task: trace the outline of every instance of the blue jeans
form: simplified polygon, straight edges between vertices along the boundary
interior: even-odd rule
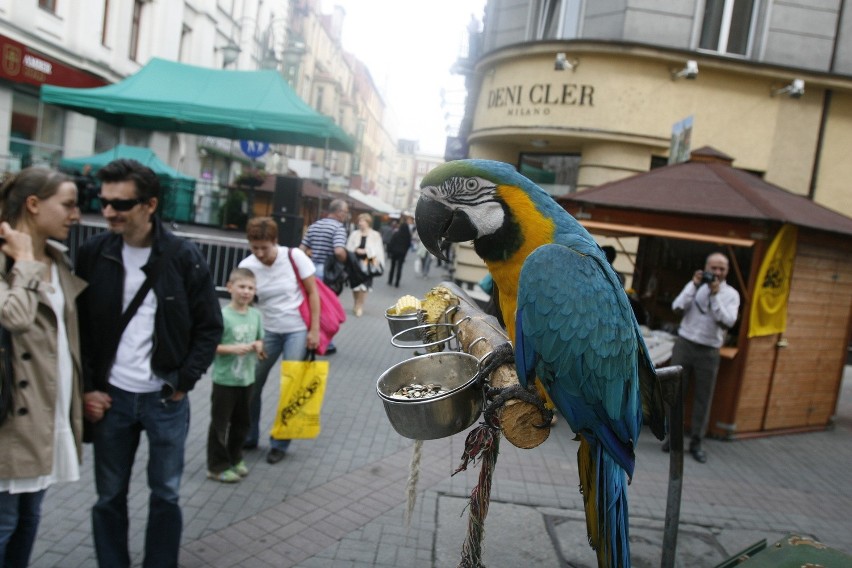
[[[254,389],[251,402],[250,415],[251,422],[249,432],[246,441],[246,445],[253,446],[257,445],[259,438],[259,429],[262,401],[262,391],[272,368],[279,363],[279,357],[283,355],[282,359],[300,361],[304,359],[306,348],[307,330],[287,333],[280,333],[264,330],[264,348],[267,358],[258,362],[256,368]],[[283,451],[288,448],[291,440],[280,440],[269,437],[270,447]]]
[[[179,504],[179,488],[184,465],[184,449],[189,426],[190,408],[188,395],[179,401],[163,400],[160,393],[132,393],[110,386],[109,393],[112,398],[112,406],[94,429],[94,467],[98,499],[92,511],[93,533],[97,557],[100,567],[119,568],[131,566],[128,545],[128,521],[127,498],[133,465],[142,430],[146,432],[149,448],[147,474],[150,491],[143,567],[177,567],[182,528],[182,514]]]
[[[322,280],[324,276],[324,263],[322,264],[316,264],[315,262],[315,277],[320,280]]]
[[[41,506],[46,490],[36,492],[12,494],[8,492],[0,492],[0,565],[4,568],[25,568],[28,564],[36,536],[41,514]]]

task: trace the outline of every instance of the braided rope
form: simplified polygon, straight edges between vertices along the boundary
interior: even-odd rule
[[[493,416],[488,422],[484,422],[469,433],[465,443],[465,448],[462,458],[462,462],[453,475],[466,469],[469,463],[480,461],[480,471],[477,484],[472,490],[469,502],[469,513],[467,534],[462,549],[462,555],[458,568],[482,568],[482,544],[484,540],[485,521],[490,503],[490,495],[493,475],[499,451],[500,431],[497,417]]]
[[[417,491],[417,485],[419,480],[420,466],[423,442],[422,440],[415,440],[413,447],[413,451],[409,467],[409,475],[406,486],[407,502],[407,507],[405,513],[405,527],[410,526],[411,517],[416,503]]]

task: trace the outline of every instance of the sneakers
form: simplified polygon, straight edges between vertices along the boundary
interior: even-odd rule
[[[215,473],[210,471],[207,472],[207,478],[218,481],[224,483],[236,483],[241,480],[241,476],[236,472],[232,469],[228,469],[224,471],[219,473]]]
[[[281,461],[285,457],[285,452],[277,448],[271,448],[266,455],[266,459],[267,463],[271,464],[275,464]]]
[[[243,460],[231,468],[231,469],[242,478],[248,476],[249,470],[244,460]]]

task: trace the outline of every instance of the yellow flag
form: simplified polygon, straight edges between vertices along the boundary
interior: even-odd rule
[[[797,229],[794,225],[784,225],[778,232],[767,251],[760,268],[750,312],[750,321],[748,337],[763,336],[784,332],[786,328],[787,308],[793,265],[796,251]]]

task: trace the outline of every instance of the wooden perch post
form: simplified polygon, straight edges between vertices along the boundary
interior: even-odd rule
[[[445,282],[441,284],[458,297],[460,301],[459,309],[453,314],[451,323],[456,324],[458,340],[463,351],[480,359],[496,347],[510,341],[496,319],[482,311],[475,302],[470,299],[461,288],[453,283]],[[546,440],[550,432],[550,424],[542,428],[534,427],[538,424],[542,424],[545,420],[538,408],[529,403],[518,400],[511,400],[498,411],[502,433],[509,442],[522,449],[528,449],[538,446]],[[490,377],[490,386],[500,388],[520,384],[514,365],[506,364],[495,370]]]

